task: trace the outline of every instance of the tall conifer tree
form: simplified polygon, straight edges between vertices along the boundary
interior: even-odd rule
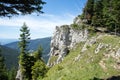
[[[24,23],[20,30],[21,31],[20,38],[19,46],[20,48],[20,60],[19,61],[20,67],[22,74],[23,79],[28,78],[29,74],[28,76],[28,69],[27,71],[28,65],[28,61],[29,57],[28,59],[29,55],[28,57],[28,51],[27,47],[30,39],[29,35],[30,36],[29,30],[30,31],[25,23]]]
[[[91,24],[91,20],[93,15],[94,5],[94,0],[88,0],[83,11],[84,13],[84,17],[86,20],[87,18],[88,24]]]

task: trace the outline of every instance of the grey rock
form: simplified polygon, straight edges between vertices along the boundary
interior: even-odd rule
[[[20,65],[19,63],[18,72],[17,70],[16,80],[24,80],[22,78],[22,74],[20,70]]]
[[[87,50],[87,46],[91,46],[90,47],[94,44],[96,43],[96,38],[92,37],[94,38],[92,38],[89,40],[87,40],[82,49],[81,52],[83,52]]]
[[[86,29],[82,30],[78,30],[74,29],[69,25],[64,25],[59,27],[57,26],[52,38],[51,43],[51,49],[49,55],[50,53],[50,57],[53,56],[58,56],[58,59],[54,62],[57,62],[54,64],[57,64],[61,62],[67,54],[71,48],[72,49],[77,43],[81,42],[86,41],[88,37],[88,30]],[[50,66],[49,60],[50,61],[49,59],[47,65]],[[76,22],[77,24],[77,21]]]
[[[81,57],[80,54],[78,56],[74,58],[75,63],[76,62],[79,61]]]
[[[99,51],[103,48],[104,45],[101,43],[99,43],[99,44],[95,51],[96,54],[100,52]]]
[[[120,48],[119,48],[116,53],[116,56],[119,57],[120,57]]]
[[[75,22],[73,23],[80,25],[78,24],[82,24],[83,19],[82,21],[79,17],[76,17],[73,22]]]

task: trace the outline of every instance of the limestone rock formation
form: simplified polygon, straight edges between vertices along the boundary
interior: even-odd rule
[[[20,70],[20,63],[19,66],[16,77],[16,80],[24,80],[22,78],[22,74]]]
[[[51,43],[51,49],[49,55],[50,53],[50,57],[47,65],[50,66],[55,65],[53,64],[57,64],[62,61],[65,56],[66,56],[70,49],[72,49],[77,43],[82,42],[87,40],[88,36],[88,30],[86,29],[78,30],[73,28],[69,25],[64,25],[59,27],[57,26],[52,38]],[[52,62],[51,61],[50,59],[53,57],[56,57],[57,55],[57,59]],[[76,24],[79,23],[80,20],[78,20],[77,19]]]
[[[116,53],[116,56],[120,57],[120,48],[119,48]]]

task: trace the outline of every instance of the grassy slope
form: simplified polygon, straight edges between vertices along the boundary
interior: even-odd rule
[[[106,54],[108,53],[104,48],[102,49],[101,50],[98,54],[95,54],[94,52],[99,43],[109,44],[113,48],[117,46],[118,46],[119,49],[120,47],[120,43],[117,42],[120,42],[120,37],[112,36],[104,36],[102,37],[98,40],[97,41],[92,47],[88,47],[88,50],[83,53],[81,53],[81,50],[84,44],[85,43],[78,43],[80,44],[76,45],[76,48],[75,49],[70,51],[69,55],[68,55],[64,58],[63,62],[54,66],[48,71],[47,76],[42,80],[93,80],[94,77],[100,78],[104,78],[109,77],[115,75],[120,75],[120,70],[113,68],[113,65],[116,64],[116,60],[111,57],[110,58],[106,58],[106,60],[104,61],[106,68],[107,69],[103,69],[99,64],[102,59],[106,57],[102,54]],[[75,62],[74,59],[80,54],[81,57],[80,60]],[[116,49],[117,51],[117,48]]]

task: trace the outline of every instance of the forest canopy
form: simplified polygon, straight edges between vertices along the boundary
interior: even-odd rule
[[[119,17],[120,13],[120,0],[88,0],[83,10],[82,18],[87,20],[87,24],[94,25],[92,26],[99,27],[104,27],[106,28],[110,31],[115,31],[119,33],[120,33],[120,22],[119,24],[120,20],[120,15]]]

